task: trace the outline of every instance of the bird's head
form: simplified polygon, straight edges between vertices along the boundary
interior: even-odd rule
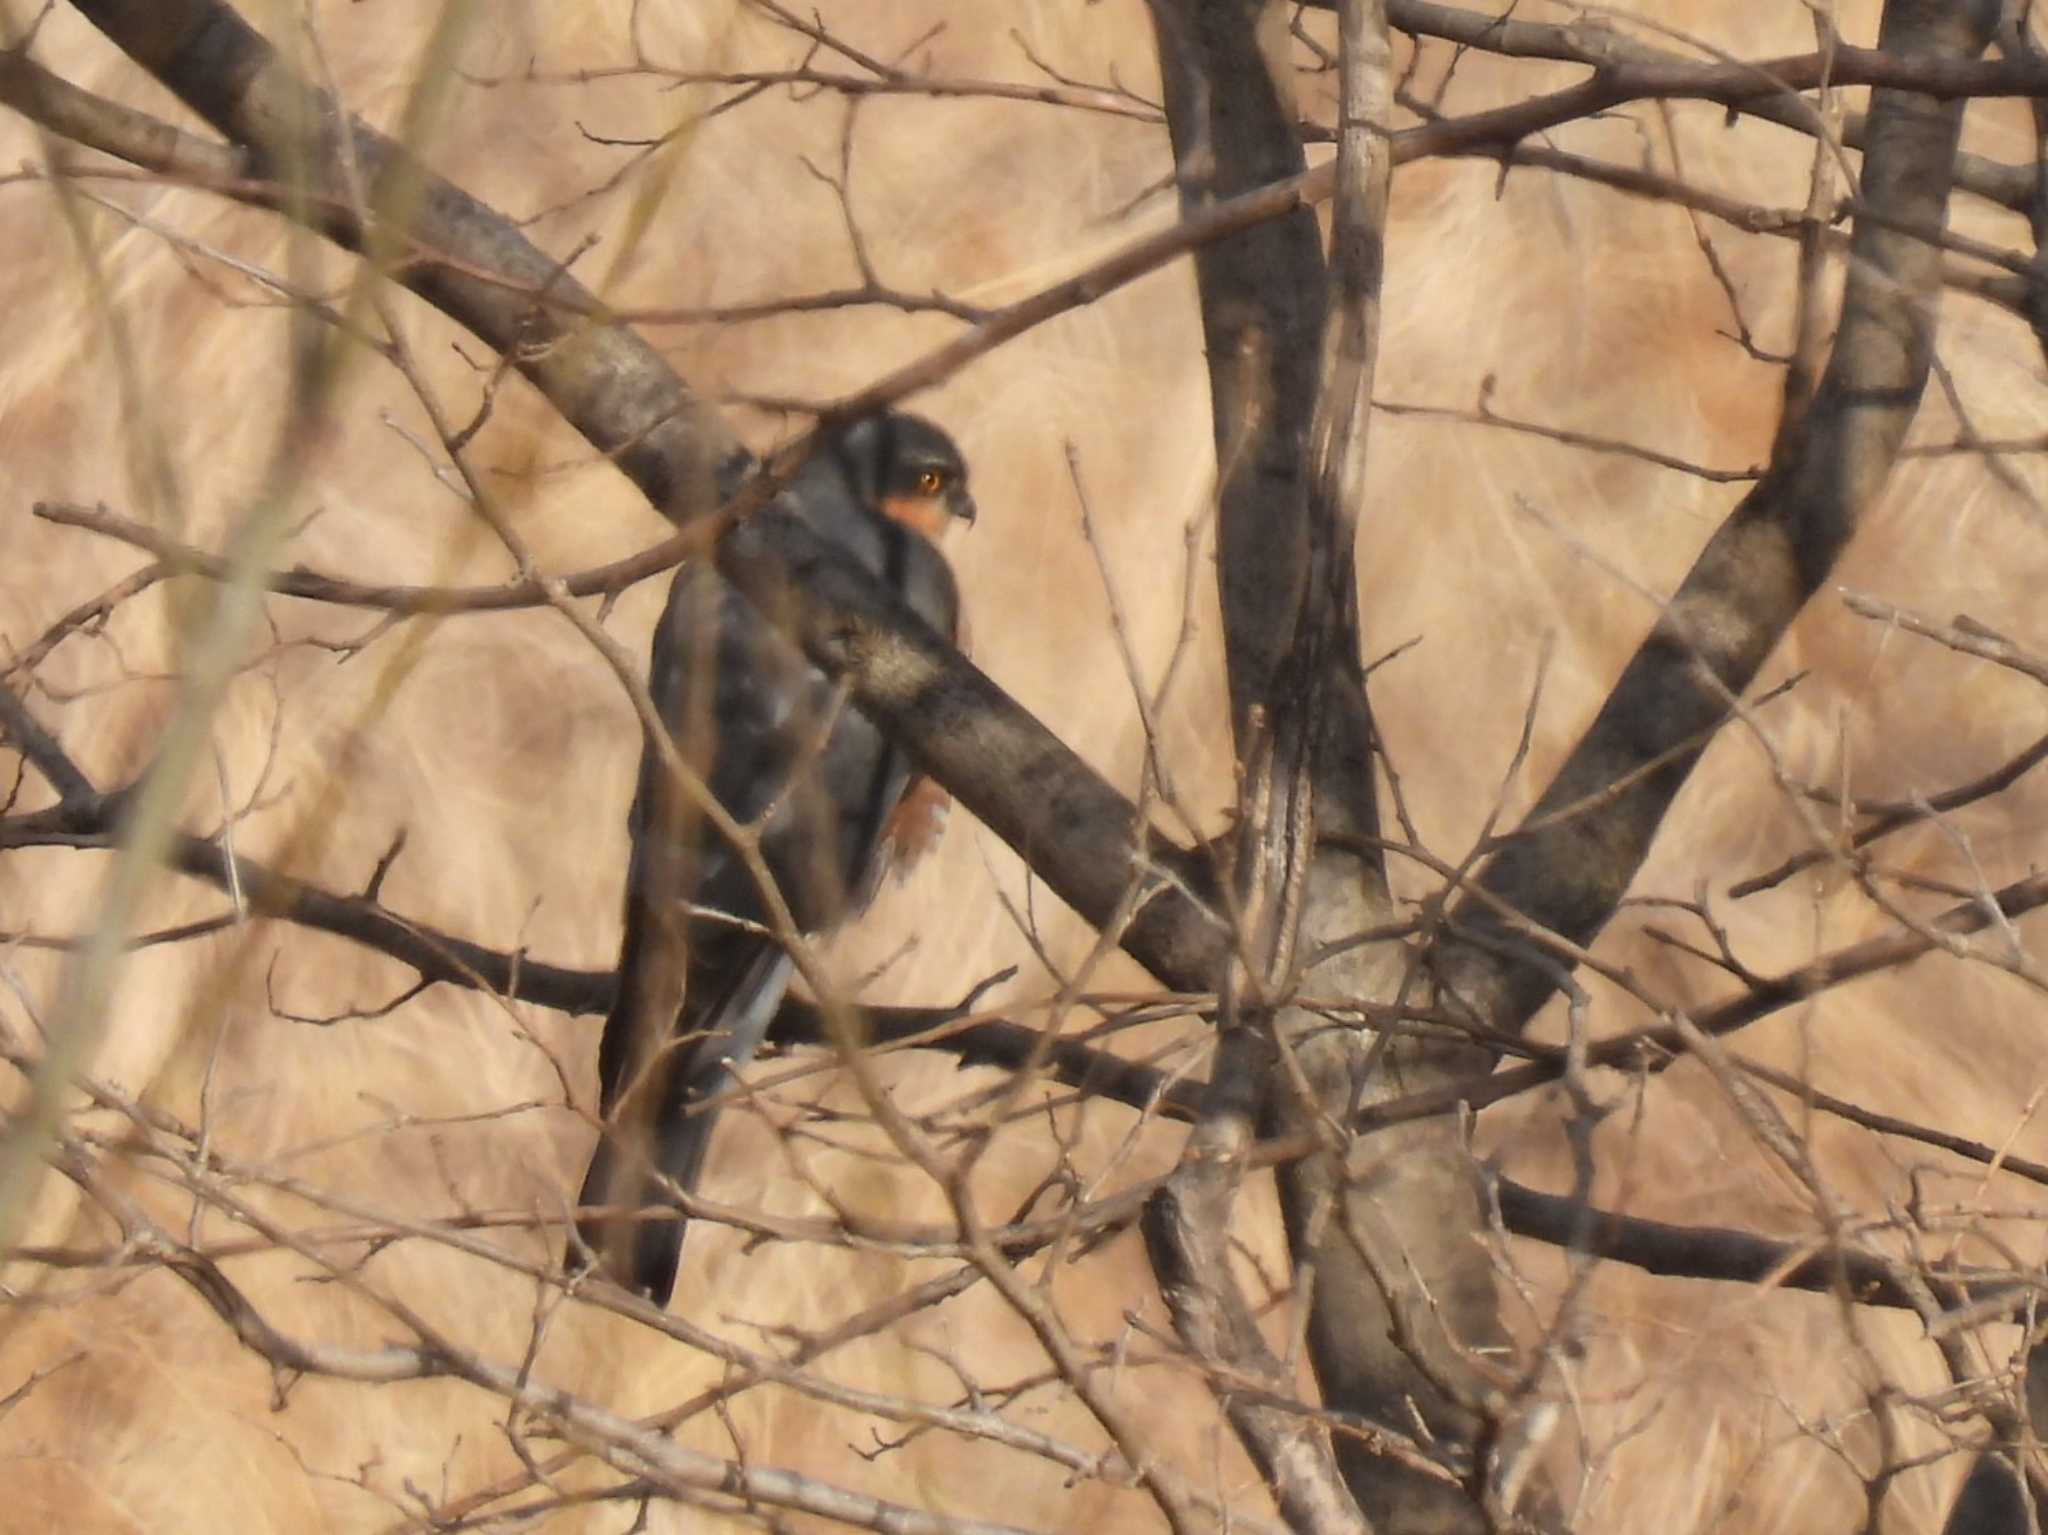
[[[968,469],[959,448],[942,429],[920,416],[892,411],[864,419],[838,431],[820,451],[834,459],[862,501],[928,538],[936,538],[955,521],[973,523],[977,511],[968,487]]]

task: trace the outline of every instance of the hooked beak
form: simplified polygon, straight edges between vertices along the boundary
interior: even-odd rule
[[[970,525],[976,521],[977,509],[972,497],[964,488],[956,486],[947,493],[947,510],[956,518]]]

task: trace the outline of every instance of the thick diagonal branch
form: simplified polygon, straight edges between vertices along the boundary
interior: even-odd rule
[[[1646,854],[1657,827],[1716,729],[1810,596],[1819,588],[1887,479],[1926,383],[1932,355],[1941,256],[1931,243],[1901,230],[1940,227],[1946,208],[1963,104],[1894,88],[1872,94],[1861,201],[1874,215],[1857,219],[1836,343],[1818,391],[1797,430],[1785,436],[1767,473],[1711,539],[1581,740],[1513,838],[1492,860],[1481,879],[1485,891],[1574,943],[1587,944],[1606,924]],[[1454,921],[1478,941],[1447,943],[1438,959],[1449,993],[1502,1031],[1520,1028],[1552,993],[1553,976],[1540,965],[1516,960],[1505,920],[1475,896],[1456,907]],[[1983,50],[1998,7],[1985,1],[1892,0],[1884,13],[1879,52],[1910,62],[1966,59]]]
[[[307,83],[229,7],[209,0],[87,0],[75,8],[242,151],[245,177],[290,190],[268,200],[345,247],[361,252],[372,241],[392,264],[391,275],[505,354],[571,423],[626,473],[662,513],[680,521],[716,504],[715,469],[738,445],[714,408],[693,394],[650,346],[626,328],[580,317],[602,312],[598,300],[494,211],[422,166],[402,147],[347,115],[331,97]],[[379,228],[365,231],[350,193],[351,169],[369,191]],[[536,293],[558,301],[537,305]]]
[[[497,214],[424,167],[295,75],[266,41],[217,0],[86,0],[80,11],[245,153],[258,196],[351,249],[364,250],[368,238],[346,194],[351,157],[390,228],[375,231],[379,248],[395,252],[392,275],[510,358],[559,411],[665,514],[681,522],[717,504],[717,468],[733,454],[735,440],[713,409],[689,390],[662,358],[629,330],[602,321],[602,305]],[[1061,897],[1098,925],[1110,921],[1134,878],[1155,892],[1125,935],[1126,948],[1164,981],[1186,990],[1206,987],[1222,942],[1198,897],[1202,862],[1148,837],[1129,802],[981,674],[919,626],[888,593],[804,539],[803,530],[769,518],[772,528],[720,549],[721,568],[750,591],[773,585],[799,595],[804,639],[814,658],[846,675],[859,705],[908,744],[971,811],[1016,846]],[[259,190],[273,183],[296,189],[289,199]]]

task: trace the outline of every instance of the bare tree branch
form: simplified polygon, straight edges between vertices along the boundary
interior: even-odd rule
[[[219,840],[180,832],[172,837],[168,857],[174,869],[240,895],[250,915],[276,918],[353,940],[412,967],[423,981],[447,982],[576,1014],[602,1013],[612,992],[610,972],[579,971],[503,953],[402,917],[381,903],[373,892],[343,896],[232,852]],[[50,808],[0,820],[0,849],[24,846],[112,850],[131,791],[99,792],[63,757],[59,773],[73,778],[74,796]],[[0,716],[27,713],[10,689],[0,688]]]
[[[1572,754],[1528,815],[1541,828],[1508,841],[1482,874],[1483,889],[1577,944],[1604,927],[1705,743],[1808,598],[1820,587],[1891,468],[1927,380],[1933,345],[1933,304],[1939,281],[1939,253],[1893,225],[1938,226],[1948,199],[1961,105],[1887,87],[1874,95],[1862,199],[1888,218],[1857,221],[1837,340],[1824,379],[1798,431],[1781,440],[1769,472],[1714,535]],[[1504,1032],[1521,1027],[1554,989],[1546,968],[1504,960],[1496,942],[1451,943],[1439,955],[1440,976],[1452,994]],[[1995,6],[1893,0],[1886,8],[1879,53],[1936,75],[1964,66],[1984,45]],[[1497,913],[1468,897],[1455,914],[1455,924],[1496,940],[1506,931]],[[1558,818],[1556,813],[1633,776],[1625,789],[1600,800],[1598,813]]]
[[[1813,961],[1763,981],[1726,1002],[1693,1012],[1691,1025],[1710,1037],[1722,1037],[1835,985],[1902,966],[1940,949],[1964,955],[1963,938],[2048,905],[2048,875],[2023,879],[1955,905],[1928,920],[1826,953]],[[1462,1105],[1476,1110],[1561,1076],[1565,1058],[1560,1054],[1503,1069],[1478,1080],[1456,1082],[1364,1108],[1352,1117],[1353,1126],[1362,1131],[1389,1123],[1450,1112]],[[1609,1037],[1587,1047],[1586,1064],[1660,1070],[1678,1057],[1683,1042],[1676,1028],[1656,1027]]]
[[[1393,28],[1420,38],[1442,39],[1467,49],[1513,57],[1580,63],[1599,70],[1627,62],[1687,68],[1694,61],[1644,43],[1595,14],[1570,23],[1545,23],[1420,0],[1388,0]],[[1957,186],[2022,212],[2035,198],[2028,169],[1965,152],[1957,158]],[[1816,131],[1817,119],[1806,103],[1766,97],[1733,104],[1735,110],[1809,135]],[[1849,114],[1843,122],[1842,141],[1848,148],[1865,149],[1868,118],[1863,114]],[[1312,8],[1335,9],[1335,0],[1304,0]]]
[[[1892,1260],[1879,1260],[1857,1250],[1817,1248],[1815,1243],[1768,1238],[1737,1229],[1679,1225],[1585,1207],[1578,1199],[1541,1192],[1504,1179],[1493,1184],[1504,1226],[1512,1233],[1562,1246],[1578,1246],[1592,1255],[1670,1277],[1729,1282],[1844,1296],[1860,1305],[1916,1310],[1920,1302],[1897,1282]],[[1995,1299],[2016,1310],[2026,1304],[2034,1286],[2016,1273],[1989,1270],[1946,1277],[1936,1272],[1926,1281],[1945,1307],[1960,1308]]]
[[[268,574],[265,589],[287,597],[407,615],[438,615],[501,611],[549,605],[551,583],[569,597],[610,596],[710,550],[740,503],[732,503],[634,555],[546,581],[536,576],[483,586],[451,587],[359,583],[344,577],[298,568]],[[32,514],[55,525],[79,528],[151,553],[165,572],[222,581],[228,569],[223,558],[185,543],[156,528],[106,509],[59,502],[36,502]]]
[[[1000,1096],[972,1084],[943,1109],[909,1115],[877,1086],[836,996],[783,1022],[839,1044],[869,1113],[950,1202],[952,1221],[762,1219],[683,1199],[745,1237],[970,1263],[927,1296],[987,1277],[1053,1360],[1038,1380],[1079,1396],[1118,1450],[1099,1459],[1011,1421],[963,1371],[960,1403],[906,1406],[847,1387],[832,1405],[1049,1457],[1065,1471],[1145,1481],[1176,1527],[1191,1528],[1217,1507],[1145,1450],[1143,1420],[1103,1385],[1125,1355],[1077,1328],[1020,1256],[1082,1247],[1138,1217],[1182,1339],[1295,1527],[1351,1531],[1519,1525],[1483,1479],[1509,1417],[1569,1394],[1571,1297],[1528,1367],[1474,1359],[1500,1342],[1477,1178],[1452,1110],[1565,1076],[1590,1135],[1583,1067],[1604,1062],[1654,1072],[1688,1049],[1712,1062],[1722,1089],[1761,1100],[1713,1037],[1826,987],[1939,949],[2032,976],[2007,919],[2048,901],[2039,880],[1988,890],[1929,922],[1895,908],[1896,931],[1760,981],[1717,939],[1742,992],[1720,1007],[1598,1047],[1514,1045],[1531,1063],[1481,1076],[1473,1035],[1516,1028],[1583,964],[1671,1016],[1623,967],[1585,950],[1616,908],[1677,785],[1881,487],[1925,381],[1943,247],[1997,261],[2024,286],[2030,261],[1945,235],[1947,194],[2011,170],[1957,157],[1955,93],[2048,90],[2048,65],[2019,49],[1992,67],[1963,56],[1984,19],[1923,0],[1892,0],[1879,49],[1704,65],[1635,44],[1596,22],[1556,28],[1405,0],[1340,0],[1338,161],[1310,173],[1274,43],[1283,7],[1251,0],[1156,0],[1162,37],[1184,216],[1037,294],[995,311],[952,306],[971,329],[822,414],[828,423],[941,379],[1039,322],[1195,252],[1214,384],[1238,822],[1216,846],[1179,846],[981,675],[770,503],[776,471],[714,513],[736,445],[717,415],[557,262],[298,79],[218,0],[79,0],[83,9],[232,141],[220,146],[79,92],[13,53],[0,56],[0,96],[61,133],[313,224],[468,325],[519,368],[683,531],[656,549],[573,578],[461,589],[373,587],[297,570],[274,577],[277,591],[410,613],[556,604],[713,547],[721,571],[791,625],[812,656],[1084,916],[1176,990],[1159,1007],[1221,1031],[1206,1084],[1052,1037],[1084,988],[1064,986],[1047,1030],[954,1015],[882,1015],[872,1032],[1023,1068]],[[1844,132],[1869,148],[1839,339],[1811,411],[1788,424],[1767,475],[1720,531],[1567,769],[1476,880],[1415,850],[1446,882],[1416,921],[1391,907],[1380,832],[1352,562],[1361,498],[1390,168],[1421,156],[1487,154],[1572,167],[1528,137],[1633,100],[1704,99],[1829,136],[1805,90],[1877,82],[1874,110]],[[1865,1240],[1803,1161],[1797,1171],[1825,1217],[1813,1243],[1632,1221],[1590,1206],[1590,1162],[1572,1199],[1502,1189],[1503,1223],[1572,1248],[1661,1271],[1826,1290],[1844,1302],[1909,1306],[1937,1333],[1965,1410],[1988,1378],[1951,1339],[2033,1304],[2014,1272],[1891,1256],[1936,1227],[1917,1209]],[[177,1271],[246,1345],[285,1371],[345,1366],[367,1380],[459,1375],[530,1415],[611,1462],[640,1494],[712,1501],[772,1521],[791,1509],[883,1528],[912,1528],[895,1505],[835,1503],[843,1489],[755,1478],[745,1455],[677,1465],[615,1432],[517,1370],[463,1358],[394,1303],[403,1342],[350,1356],[278,1332],[195,1233],[181,1244],[120,1213],[128,1256]],[[438,979],[573,1008],[603,1004],[614,978],[535,965],[405,923],[367,888],[338,897],[238,858],[230,837],[172,839],[175,866],[234,889],[249,909],[348,934]],[[1568,90],[1394,134],[1388,19],[1475,48],[1576,61],[1594,73]],[[1186,1156],[1168,1177],[1081,1193],[1055,1103],[1025,1086],[1040,1069],[1132,1103],[1194,1122]],[[0,846],[110,847],[128,790],[100,791],[14,694],[0,694],[0,727],[58,804],[0,818]],[[967,1178],[995,1131],[1035,1108],[1062,1139],[1058,1164],[1006,1224],[981,1222]],[[1254,1305],[1230,1232],[1244,1170],[1278,1167],[1294,1267]],[[796,70],[710,72],[745,91],[839,78],[917,82],[773,0],[756,1],[806,53]],[[703,1413],[757,1381],[808,1386],[767,1355],[728,1350],[734,1378],[691,1399]],[[188,1157],[171,1194],[243,1220],[233,1183]],[[1436,1442],[1462,1493],[1373,1435],[1388,1420]],[[172,570],[217,577],[219,561],[100,518]],[[1935,1145],[1932,1133],[1808,1091],[1803,1106]],[[1439,926],[1445,1014],[1404,945]],[[1609,183],[1695,208],[1713,199],[1646,174]],[[566,1283],[543,1259],[507,1265],[555,1305]],[[684,1342],[691,1325],[568,1291]],[[81,1134],[72,1144],[156,1165],[161,1151]],[[2029,1176],[2036,1168],[1957,1136],[1955,1153]],[[1328,1411],[1298,1401],[1299,1352],[1315,1365]],[[1308,204],[1335,196],[1327,270]],[[524,1490],[564,1499],[523,1445]],[[792,1146],[841,1112],[820,1099]],[[1883,1439],[1881,1483],[1906,1454]]]
[[[582,324],[572,312],[532,302],[534,294],[553,294],[567,310],[597,313],[597,300],[547,256],[467,193],[422,168],[401,147],[346,115],[330,97],[296,76],[272,46],[218,0],[88,0],[77,9],[142,66],[239,147],[247,177],[305,198],[290,210],[348,249],[364,249],[373,232],[362,227],[347,191],[350,165],[361,175],[380,220],[396,220],[404,242],[378,231],[388,252],[417,247],[449,253],[495,275],[489,282],[443,262],[406,262],[393,275],[506,355],[565,416],[643,490],[657,511],[681,521],[716,505],[716,470],[735,453],[735,440],[711,408],[693,395],[647,344],[622,327]]]
[[[1228,896],[1237,942],[1221,979],[1217,1061],[1180,1168],[1147,1208],[1143,1229],[1152,1266],[1183,1342],[1232,1378],[1247,1379],[1284,1398],[1289,1370],[1266,1346],[1231,1269],[1229,1240],[1241,1171],[1270,1087],[1275,1014],[1291,973],[1316,844],[1316,754],[1325,729],[1324,671],[1315,661],[1356,638],[1327,594],[1350,579],[1349,504],[1312,504],[1309,423],[1316,417],[1327,306],[1320,239],[1312,213],[1298,209],[1196,250],[1195,265],[1207,354],[1217,475],[1217,571],[1240,790]],[[1251,0],[1211,5],[1155,0],[1153,7],[1183,218],[1194,218],[1254,188],[1302,175],[1305,163],[1289,93],[1283,6]],[[1223,1411],[1267,1478],[1291,1528],[1322,1533],[1370,1529],[1359,1482],[1347,1487],[1318,1425],[1228,1390]]]
[[[410,249],[435,251],[436,260],[404,262],[394,275],[502,351],[667,514],[681,520],[715,505],[717,470],[736,450],[730,434],[645,343],[621,328],[585,323],[577,312],[599,313],[597,301],[488,209],[422,168],[382,136],[343,117],[334,102],[292,75],[270,46],[215,0],[184,0],[162,7],[129,1],[83,7],[98,26],[229,136],[247,139],[251,171],[310,194],[291,206],[341,244],[358,247],[365,236],[346,199],[340,126],[347,123],[348,155],[373,189],[406,184],[418,189],[401,212]],[[1149,893],[1125,933],[1126,947],[1168,984],[1205,983],[1221,947],[1220,932],[1192,895],[1207,878],[1202,861],[1176,852],[1134,824],[1131,804],[940,640],[925,632],[876,583],[842,564],[799,521],[770,509],[719,544],[720,569],[771,611],[799,610],[801,637],[815,660],[847,676],[862,709],[911,747],[922,763],[993,830],[1024,852],[1058,893],[1095,922],[1107,922],[1135,880]],[[290,124],[330,124],[321,143],[298,143]],[[895,396],[879,386],[846,406],[856,414]],[[1125,861],[1099,857],[1106,846],[1132,849]],[[205,50],[185,47],[203,33]]]
[[[1263,1083],[1272,1080],[1270,1113],[1313,1146],[1366,1095],[1470,1070],[1471,1063],[1337,1026],[1287,997],[1291,988],[1381,1002],[1402,986],[1398,949],[1343,941],[1391,923],[1374,798],[1371,718],[1363,687],[1353,556],[1363,493],[1393,143],[1391,61],[1384,10],[1366,0],[1340,8],[1340,118],[1331,263],[1326,275],[1311,222],[1292,212],[1196,252],[1219,475],[1219,572],[1241,790],[1228,896],[1238,942],[1223,988],[1218,1065],[1184,1165],[1147,1219],[1148,1246],[1189,1344],[1254,1380],[1278,1375],[1235,1295],[1225,1252],[1237,1167]],[[1481,1219],[1461,1146],[1447,1125],[1347,1145],[1334,1139],[1281,1170],[1281,1187],[1297,1274],[1296,1319],[1331,1409],[1389,1423],[1419,1411],[1432,1437],[1456,1455],[1473,1430],[1432,1377],[1462,1366],[1454,1348],[1421,1367],[1392,1340],[1387,1303],[1346,1232],[1369,1228],[1385,1236],[1470,1346],[1491,1343],[1498,1331],[1483,1254],[1460,1234]],[[1277,46],[1284,7],[1154,5],[1184,216],[1197,219],[1224,199],[1300,167],[1301,151]],[[1350,1496],[1378,1530],[1477,1528],[1477,1510],[1455,1485],[1379,1454],[1371,1441],[1345,1437],[1336,1448]],[[1345,1517],[1316,1458],[1248,1401],[1225,1405],[1298,1523],[1326,1526]],[[1277,1033],[1280,1075],[1264,1062]]]
[[[38,721],[25,704],[10,688],[0,688],[0,731],[44,777],[63,803],[83,801],[97,796],[94,787],[47,728]]]
[[[416,1334],[416,1341],[363,1350],[303,1341],[276,1327],[214,1261],[171,1237],[101,1177],[89,1158],[74,1149],[63,1156],[62,1167],[120,1222],[125,1239],[157,1259],[207,1304],[250,1352],[280,1373],[384,1384],[440,1378],[459,1379],[551,1421],[568,1437],[613,1465],[668,1487],[731,1495],[751,1505],[785,1508],[892,1535],[1024,1535],[1015,1527],[947,1516],[869,1496],[787,1470],[721,1459],[682,1447],[669,1437],[535,1378],[528,1364],[505,1365],[462,1348],[393,1301],[383,1304]],[[245,1202],[217,1189],[212,1195],[241,1221],[287,1248],[297,1245],[288,1234]]]

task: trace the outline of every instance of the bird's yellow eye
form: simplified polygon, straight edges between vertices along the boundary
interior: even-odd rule
[[[935,468],[927,468],[919,475],[918,486],[921,493],[928,495],[936,495],[944,489],[946,482],[946,475],[942,470]]]

